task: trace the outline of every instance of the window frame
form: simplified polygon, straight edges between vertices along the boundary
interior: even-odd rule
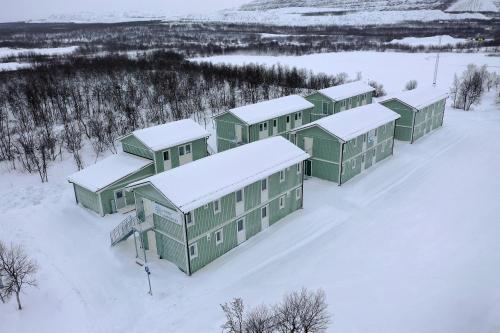
[[[279,179],[280,183],[283,183],[286,179],[286,175],[285,170],[281,170],[280,172],[279,170]]]
[[[185,150],[184,145],[182,145],[178,147],[179,156],[184,156],[185,154]]]
[[[268,189],[268,182],[267,178],[263,179],[261,181],[261,192],[269,190]],[[265,184],[264,186],[262,185]]]
[[[188,227],[193,226],[195,225],[195,221],[193,212],[191,211],[185,214],[186,216],[186,224]],[[189,219],[188,217],[189,215]]]
[[[163,152],[163,161],[170,161],[170,150],[166,150],[164,151]],[[168,158],[166,160],[165,156],[166,154]]]
[[[298,162],[300,163],[297,163],[297,168],[296,166],[297,170],[297,174],[301,174],[302,168],[302,162]]]
[[[216,214],[220,213],[222,209],[221,208],[221,199],[217,199],[212,202],[213,204],[213,208],[214,214]],[[216,207],[216,202],[217,204],[217,210]]]
[[[295,193],[296,191],[295,195],[296,193],[296,200],[297,200],[301,199],[302,193],[300,186],[299,188],[296,188]]]
[[[192,148],[191,143],[189,143],[185,145],[185,154],[188,155],[192,153]]]
[[[219,245],[223,243],[224,239],[223,228],[221,228],[216,231],[215,230],[214,236],[216,245]],[[220,240],[216,239],[218,238],[218,235],[220,235]]]
[[[284,209],[285,205],[286,195],[283,195],[279,197],[279,207],[280,211],[282,209]]]
[[[189,250],[190,260],[192,260],[198,257],[198,247],[196,242],[189,246]],[[194,249],[194,251],[191,250]],[[193,252],[195,253],[192,253]]]
[[[269,217],[268,216],[268,208],[267,208],[268,206],[266,205],[262,207],[261,208],[261,219]],[[265,211],[265,216],[263,216],[263,212]]]
[[[237,204],[243,202],[244,200],[244,193],[243,189],[242,189],[235,191],[235,201]],[[241,194],[241,198],[242,199],[238,200],[238,192],[242,193]]]

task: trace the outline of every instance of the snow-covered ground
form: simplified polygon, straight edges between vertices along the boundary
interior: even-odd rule
[[[419,10],[363,11],[329,14],[327,13],[339,12],[339,8],[286,7],[288,8],[271,9],[260,11],[226,10],[215,12],[208,12],[204,14],[194,14],[178,18],[189,21],[204,21],[235,23],[255,23],[271,25],[305,26],[316,25],[351,25],[355,26],[364,25],[370,25],[391,24],[409,21],[427,22],[439,20],[453,20],[472,19],[488,20],[488,17],[479,13],[449,13],[438,10]],[[312,13],[321,13],[325,13],[321,15],[309,15]]]
[[[77,50],[78,46],[68,46],[70,47],[48,48],[28,48],[30,49],[22,48],[10,48],[4,47],[0,48],[0,59],[4,57],[13,56],[17,56],[29,54],[46,55],[62,55],[72,53]]]
[[[238,65],[252,63],[271,65],[281,64],[292,67],[303,68],[319,73],[337,74],[341,72],[347,73],[351,78],[355,78],[357,73],[361,72],[363,80],[375,80],[383,84],[387,91],[399,91],[404,89],[405,83],[412,79],[416,79],[421,86],[432,84],[436,57],[435,53],[412,53],[390,52],[356,51],[353,52],[325,53],[301,56],[265,56],[231,55],[192,59],[196,61],[209,61],[215,63],[225,63]],[[500,71],[500,57],[479,53],[441,53],[437,82],[441,87],[446,88],[450,87],[453,80],[453,73],[460,74],[470,62],[479,65],[488,65],[490,70]]]
[[[102,218],[75,205],[72,188],[64,179],[76,169],[69,155],[49,169],[49,184],[40,184],[37,177],[9,171],[0,164],[0,239],[25,244],[28,252],[40,263],[39,289],[29,289],[23,297],[25,309],[19,313],[13,302],[0,306],[0,331],[5,332],[158,332],[219,332],[223,317],[219,304],[241,295],[248,306],[277,301],[283,294],[304,286],[325,289],[333,321],[330,332],[479,332],[494,332],[500,328],[500,241],[500,176],[500,145],[497,139],[500,128],[500,108],[491,92],[474,111],[464,112],[447,108],[444,127],[413,144],[397,142],[394,156],[340,187],[328,182],[315,179],[306,181],[304,193],[305,209],[291,215],[188,278],[174,266],[151,255],[153,297],[147,294],[147,281],[143,269],[134,263],[134,243],[130,240],[114,248],[109,247],[109,231],[125,216],[115,215]],[[418,76],[421,64],[415,55],[408,54],[407,72],[392,70],[378,79],[388,87],[402,88],[399,76],[408,73],[401,82]],[[448,76],[472,59],[462,59],[453,67],[446,67]],[[92,163],[91,153],[85,151],[85,162]],[[388,54],[386,65],[391,67],[392,55]]]
[[[451,5],[447,10],[449,12],[498,12],[498,8],[494,0],[458,0]]]
[[[443,36],[419,37],[407,37],[400,39],[395,39],[388,43],[391,44],[402,44],[412,46],[430,46],[449,45],[453,46],[462,43],[467,43],[469,40],[462,38],[458,38],[452,37],[448,35],[441,35]]]
[[[28,63],[9,62],[3,63],[2,63],[0,61],[0,71],[11,71],[29,67],[32,65]]]

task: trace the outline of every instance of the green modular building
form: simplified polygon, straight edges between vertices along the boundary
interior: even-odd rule
[[[68,177],[68,181],[73,184],[75,199],[78,204],[103,216],[122,210],[126,210],[134,206],[135,202],[132,194],[125,191],[125,187],[131,183],[207,156],[207,144],[208,132],[192,120],[186,119],[135,131],[130,134],[119,139],[122,145],[122,152],[104,159]]]
[[[160,258],[170,261],[186,274],[190,275],[250,238],[303,206],[303,161],[310,156],[283,137],[273,137],[228,150],[131,184],[128,188],[135,195],[136,209],[135,223],[128,218],[111,233],[111,242],[114,245],[140,230],[145,248],[157,253]]]
[[[372,103],[373,94],[375,90],[373,87],[360,81],[356,81],[354,82],[348,83],[323,89],[305,97],[309,101],[314,104],[314,108],[311,114],[311,122],[327,116],[356,107]]]
[[[270,137],[279,135],[288,138],[289,131],[310,121],[310,114],[313,109],[314,105],[298,95],[292,95],[232,109],[213,118],[216,124],[217,146],[218,152],[220,152],[252,142]]]
[[[300,127],[292,131],[292,139],[296,145],[304,150],[311,156],[304,164],[304,171],[306,176],[312,176],[331,181],[340,185],[382,160],[392,155],[393,151],[395,121],[401,116],[380,104],[370,104],[322,118],[311,123]]]
[[[413,142],[443,125],[445,107],[448,96],[447,92],[433,87],[428,88],[419,88],[384,98],[380,103],[401,115],[396,124],[395,138],[399,140]]]

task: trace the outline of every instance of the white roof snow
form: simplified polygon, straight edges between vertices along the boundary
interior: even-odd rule
[[[152,150],[156,151],[160,150],[181,144],[209,136],[210,134],[193,120],[189,119],[185,119],[134,131],[132,134],[144,144]]]
[[[314,107],[314,105],[302,97],[297,95],[292,95],[283,97],[240,107],[229,110],[228,111],[246,123],[250,125],[295,112]]]
[[[299,148],[282,137],[273,137],[254,142],[207,157],[164,172],[134,183],[128,186],[130,187],[150,183],[183,212],[188,212],[221,197],[267,177],[277,172],[307,159],[309,155]]]
[[[119,180],[136,172],[153,163],[153,161],[133,155],[125,153],[119,153],[119,154],[108,157],[82,170],[71,175],[67,178],[69,182],[77,184],[93,192],[97,192]]]
[[[421,88],[417,88],[412,90],[406,91],[386,97],[380,100],[380,102],[387,101],[393,99],[397,99],[402,102],[418,110],[422,109],[431,104],[448,97],[447,91],[438,88],[432,87],[425,87]]]
[[[396,119],[400,118],[400,115],[386,107],[383,106],[377,103],[373,103],[331,115],[297,128],[292,131],[296,132],[298,130],[316,125],[328,132],[344,141],[352,140],[358,136],[368,132]]]
[[[319,90],[318,92],[327,97],[333,100],[337,101],[345,99],[354,96],[370,92],[375,90],[373,87],[360,81],[356,81],[354,82],[348,83],[327,88]]]

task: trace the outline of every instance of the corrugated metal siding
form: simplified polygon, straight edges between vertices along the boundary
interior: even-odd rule
[[[186,246],[158,232],[155,232],[157,251],[161,259],[165,259],[173,263],[179,267],[183,271],[187,274],[186,251]]]
[[[154,227],[160,231],[179,241],[180,242],[185,243],[185,240],[184,229],[182,226],[175,223],[171,222],[160,216],[155,214],[153,214]]]
[[[235,128],[235,124],[240,124],[242,127],[242,140],[244,144],[248,142],[247,134],[248,130],[248,126],[236,117],[229,113],[225,113],[215,119],[216,125],[217,144],[218,152],[233,148],[237,146],[237,144],[232,142],[236,140]]]
[[[131,154],[143,157],[149,159],[153,160],[153,152],[147,147],[139,140],[133,135],[129,135],[121,140],[122,146],[122,150]]]
[[[84,207],[89,209],[101,215],[99,197],[98,193],[92,192],[76,184],[73,184],[74,190],[76,197],[77,202]]]
[[[157,174],[158,173],[165,171],[164,166],[163,156],[163,152],[169,150],[170,152],[170,156],[172,168],[178,167],[180,165],[179,158],[179,148],[181,145],[177,145],[161,151],[155,152],[155,158]],[[194,141],[184,143],[182,146],[184,146],[191,143],[192,147],[192,155],[193,161],[207,156],[208,155],[206,143],[206,139],[202,138]]]

